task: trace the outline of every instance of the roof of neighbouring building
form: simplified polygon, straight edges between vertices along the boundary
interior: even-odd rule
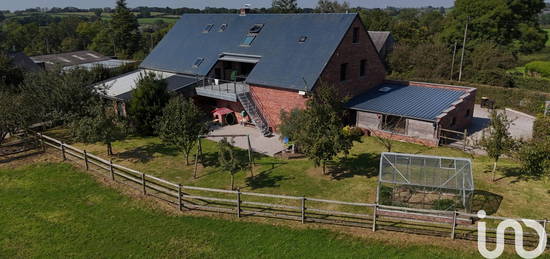
[[[96,84],[96,88],[104,90],[106,95],[108,97],[120,100],[127,101],[131,99],[133,90],[136,88],[136,85],[140,78],[142,76],[146,73],[154,73],[156,76],[165,80],[167,84],[167,88],[168,92],[175,92],[192,85],[196,83],[197,79],[193,77],[184,76],[171,73],[146,70],[141,69],[139,70],[133,71],[104,81]]]
[[[368,31],[369,35],[373,42],[378,52],[380,52],[390,37],[391,36],[391,32],[387,31]]]
[[[206,76],[221,56],[228,55],[257,59],[257,63],[246,79],[247,83],[297,90],[311,90],[354,20],[358,14],[249,14],[242,16],[235,14],[185,14],[142,63],[143,68],[193,75]],[[241,46],[250,29],[257,24],[264,24],[250,46]],[[199,66],[193,66],[199,57],[204,59]],[[209,32],[203,31],[208,24],[213,25]],[[307,37],[303,43],[298,41],[303,37]],[[227,28],[223,31],[219,28],[223,25]]]
[[[33,72],[40,71],[41,69],[40,65],[37,64],[31,59],[22,52],[16,52],[12,53],[7,54],[12,60],[12,61],[15,66],[28,72]]]
[[[64,53],[34,56],[30,58],[36,62],[44,62],[47,69],[53,68],[57,66],[65,67],[78,65],[102,61],[110,60],[111,58],[103,55],[94,51],[84,50],[85,51],[80,51]]]
[[[362,95],[353,98],[347,105],[348,108],[355,110],[398,116],[428,121],[437,121],[438,116],[454,106],[455,103],[461,101],[469,92],[470,88],[463,87],[464,90],[423,86],[392,84],[387,83],[379,86]]]

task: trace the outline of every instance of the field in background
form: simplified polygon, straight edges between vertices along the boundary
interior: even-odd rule
[[[157,12],[151,12],[152,17],[148,18],[138,18],[139,24],[152,24],[159,20],[161,20],[167,23],[176,23],[180,16],[174,15],[167,15],[163,13]],[[56,13],[48,14],[57,17],[79,16],[83,17],[91,17],[95,15],[93,12],[67,12],[65,13]],[[24,17],[28,16],[32,14],[27,12],[22,14],[16,15],[13,13],[8,14],[7,17]],[[112,16],[112,13],[102,13],[102,20],[110,20]],[[140,13],[134,12],[135,15],[138,15]]]
[[[364,137],[363,142],[355,144],[350,155],[346,158],[340,156],[341,162],[330,166],[330,175],[322,175],[320,168],[315,168],[312,162],[306,159],[282,160],[256,155],[256,162],[261,164],[255,168],[256,177],[252,179],[248,170],[236,174],[236,184],[241,190],[273,194],[281,194],[367,203],[375,201],[377,179],[380,153],[386,150],[372,137]],[[542,181],[522,178],[520,165],[516,162],[504,159],[499,162],[498,181],[492,184],[490,170],[493,162],[486,156],[473,157],[459,150],[444,147],[432,148],[408,143],[394,142],[393,152],[472,158],[474,165],[474,180],[475,188],[481,194],[476,198],[479,202],[500,201],[497,207],[486,208],[486,210],[496,210],[496,215],[511,217],[540,218],[550,214],[550,206],[535,206],[529,201],[544,201],[550,199],[550,184]],[[207,167],[199,166],[198,179],[193,178],[193,165],[186,166],[183,154],[171,146],[163,144],[158,138],[150,137],[146,138],[131,138],[113,143],[115,153],[114,162],[155,176],[186,185],[226,189],[230,189],[230,174],[218,168],[217,145],[213,142],[204,140],[205,163]],[[100,144],[87,145],[75,143],[74,146],[106,158],[105,146]],[[64,138],[70,143],[65,130],[55,130],[46,134],[59,139]],[[246,151],[240,151],[240,156],[246,156]]]
[[[132,199],[99,184],[89,175],[78,171],[68,164],[38,164],[11,170],[0,170],[0,195],[2,202],[0,213],[0,254],[6,257],[56,257],[65,256],[86,258],[95,257],[109,258],[118,257],[174,257],[197,258],[213,257],[264,258],[352,258],[424,258],[428,257],[447,258],[477,258],[476,252],[436,247],[432,245],[406,245],[394,241],[392,245],[365,238],[360,238],[318,229],[299,229],[255,223],[233,221],[200,217],[169,215],[145,201]]]

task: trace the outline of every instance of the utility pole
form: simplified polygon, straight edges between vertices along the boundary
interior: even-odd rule
[[[465,30],[463,42],[461,58],[460,67],[459,76],[458,81],[461,81],[463,66],[464,55],[465,51],[467,35],[469,21],[470,19],[470,17],[468,16],[465,28]]]
[[[453,52],[452,63],[450,77],[451,82],[453,79],[454,68],[456,52],[457,46],[457,42],[455,41]]]

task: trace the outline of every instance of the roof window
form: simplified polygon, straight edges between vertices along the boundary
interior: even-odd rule
[[[259,33],[262,29],[264,25],[265,24],[256,24],[254,25],[249,29],[249,33]]]
[[[224,32],[227,28],[227,24],[221,24],[219,28],[219,32]]]
[[[306,36],[301,36],[298,41],[298,42],[303,43],[307,40],[308,37]]]
[[[383,87],[377,90],[380,92],[386,93],[391,91],[393,89],[390,87],[387,86]]]
[[[203,32],[203,33],[207,33],[212,29],[213,25],[214,24],[208,24],[204,27]]]
[[[255,40],[256,36],[257,35],[247,35],[244,39],[242,43],[241,42],[241,46],[250,46],[253,41]]]
[[[203,63],[204,59],[205,58],[197,58],[194,63],[193,66],[193,67],[197,68]]]

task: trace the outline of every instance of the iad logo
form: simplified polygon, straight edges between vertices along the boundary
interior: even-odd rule
[[[504,252],[504,233],[507,228],[511,228],[514,230],[515,238],[515,249],[518,255],[524,258],[536,258],[544,252],[547,242],[547,235],[544,228],[541,224],[534,220],[522,219],[523,223],[527,226],[535,230],[539,237],[539,241],[538,245],[534,250],[530,251],[525,250],[523,246],[523,230],[521,225],[517,220],[508,219],[501,222],[497,227],[496,240],[496,248],[492,251],[488,251],[486,244],[486,222],[478,222],[478,251],[486,258],[497,258]],[[480,219],[486,218],[486,212],[483,210],[479,210],[477,214]]]

